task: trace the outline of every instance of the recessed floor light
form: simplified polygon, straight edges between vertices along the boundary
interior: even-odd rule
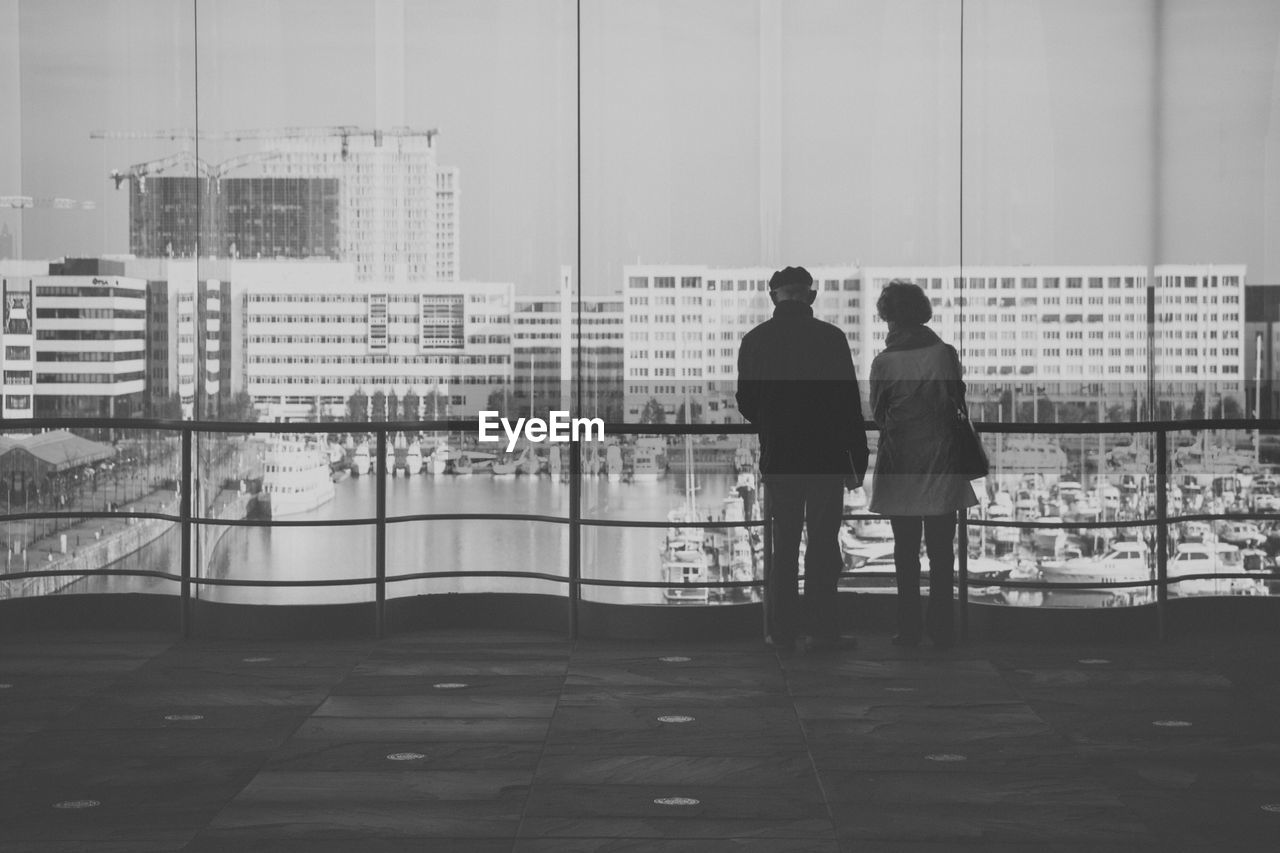
[[[946,763],[967,761],[967,756],[961,754],[949,753],[937,753],[924,756],[927,760]]]
[[[203,715],[195,714],[172,714],[164,716],[166,721],[198,721],[204,719]]]
[[[466,683],[456,682],[442,682],[433,684],[434,688],[443,690],[464,688],[470,685]]]
[[[387,760],[398,761],[410,761],[422,759],[426,757],[424,754],[413,752],[400,752],[387,755]]]
[[[1097,658],[1085,658],[1079,660],[1078,663],[1086,665],[1102,665],[1111,663],[1111,661],[1107,659]]]
[[[243,658],[243,662],[249,663],[253,663],[266,662],[273,660],[273,657],[263,657],[249,657]]]
[[[664,715],[657,718],[659,722],[668,723],[687,723],[695,721],[694,716],[682,715]]]
[[[1261,810],[1273,813],[1280,813],[1280,803],[1270,803],[1268,804],[1264,804],[1261,806]]]
[[[1167,727],[1172,728],[1189,727],[1193,725],[1190,721],[1182,720],[1174,720],[1159,720],[1153,721],[1153,725],[1159,727]]]
[[[101,805],[100,801],[88,799],[70,800],[54,803],[53,807],[59,809],[67,809],[71,810],[97,807]]]
[[[692,806],[697,805],[701,802],[698,799],[685,797],[663,797],[657,798],[653,801],[656,805],[672,806]]]
[[[692,658],[685,656],[665,656],[658,659],[661,661],[671,663],[689,662]]]

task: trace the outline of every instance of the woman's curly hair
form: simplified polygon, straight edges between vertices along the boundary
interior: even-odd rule
[[[876,303],[876,308],[880,317],[887,322],[918,325],[928,322],[933,316],[932,306],[929,299],[918,285],[908,281],[895,279],[889,282],[882,291]]]

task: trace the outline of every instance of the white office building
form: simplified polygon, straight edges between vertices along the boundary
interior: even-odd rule
[[[553,409],[571,410],[576,416],[599,416],[609,420],[623,420],[622,401],[625,315],[622,295],[577,298],[571,267],[561,266],[558,291],[550,296],[516,297],[513,316],[514,380],[509,402],[516,414],[527,412],[532,399],[532,412],[540,414]]]
[[[146,281],[124,275],[123,264],[91,259],[33,265],[29,262],[6,262],[0,269],[4,301],[3,346],[0,363],[3,379],[3,413],[5,418],[53,417],[129,417],[144,414],[146,370]]]
[[[962,351],[966,380],[977,395],[1006,387],[1029,395],[1050,394],[1059,399],[1127,404],[1137,394],[1145,405],[1148,377],[1154,377],[1158,400],[1183,400],[1202,390],[1218,400],[1233,398],[1243,404],[1244,266],[1239,263],[1155,266],[1152,341],[1148,343],[1148,269],[1142,265],[970,267],[810,267],[818,292],[814,316],[844,328],[859,377],[865,379],[888,331],[874,310],[882,286],[895,279],[909,280],[924,288],[934,306],[933,329]],[[624,267],[626,404],[628,418],[636,418],[652,396],[673,414],[686,395],[708,407],[699,420],[724,423],[737,419],[733,404],[737,350],[744,333],[773,314],[766,283],[774,270],[761,267],[732,269],[692,265],[653,265]]]
[[[1054,399],[1130,406],[1136,397],[1138,413],[1145,413],[1149,378],[1158,399],[1172,408],[1202,393],[1220,402],[1226,398],[1244,404],[1244,265],[1240,264],[1156,265],[1150,288],[1146,265],[1079,266],[996,266],[958,267],[875,267],[864,271],[873,295],[892,279],[907,279],[925,288],[935,308],[934,328],[962,351],[966,381],[980,393],[1009,387],[1029,396],[1043,392]],[[885,325],[869,317],[865,333],[872,357],[883,345]]]
[[[358,391],[371,398],[419,399],[416,413],[401,412],[393,419],[474,417],[486,404],[493,389],[511,384],[513,287],[510,283],[380,282],[358,281],[352,263],[331,263],[239,261],[232,265],[230,275],[243,356],[239,383],[265,417],[296,420],[347,417],[348,400]]]
[[[772,315],[773,307],[766,285],[774,270],[762,268],[719,268],[702,265],[640,265],[624,267],[625,411],[628,421],[640,418],[649,399],[655,399],[664,408],[668,422],[675,421],[686,401],[700,422],[733,422],[737,420],[735,397],[738,346],[746,332]],[[819,293],[814,305],[815,316],[844,328],[856,365],[862,352],[863,332],[861,322],[863,303],[861,271],[855,266],[809,267]]]

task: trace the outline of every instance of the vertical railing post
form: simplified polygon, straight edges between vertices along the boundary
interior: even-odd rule
[[[1168,514],[1167,499],[1168,435],[1164,428],[1158,427],[1155,432],[1156,448],[1156,467],[1155,476],[1156,498],[1156,543],[1157,619],[1158,639],[1162,641],[1166,640],[1168,631],[1167,618],[1168,583]]]
[[[772,569],[773,515],[770,489],[762,473],[759,480],[761,499],[761,510],[764,523],[762,536],[763,548],[762,562],[763,570],[761,594],[762,612],[762,631],[764,636],[768,637],[770,633],[770,616],[769,581]]]
[[[182,635],[185,639],[191,635],[192,527],[192,496],[194,479],[193,472],[193,430],[189,427],[184,427],[181,434],[180,482],[179,507],[181,538],[180,625]]]
[[[380,428],[376,432],[376,454],[370,468],[375,475],[375,636],[379,639],[384,638],[385,628],[386,572],[386,510],[387,480],[392,473],[386,461],[387,441],[387,430]]]
[[[969,590],[968,577],[968,545],[967,508],[961,508],[957,510],[958,568],[959,605],[960,609],[959,636],[962,642],[967,641],[969,616],[968,609]]]
[[[579,603],[581,599],[581,560],[582,476],[581,443],[578,438],[572,436],[569,445],[570,502],[569,511],[569,537],[568,630],[569,640],[577,640],[579,631]]]

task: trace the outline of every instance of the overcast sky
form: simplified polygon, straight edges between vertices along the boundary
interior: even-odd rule
[[[1166,0],[1161,14],[1152,0],[965,0],[962,49],[960,0],[582,0],[581,97],[576,82],[575,2],[564,0],[0,0],[0,195],[61,196],[99,202],[96,211],[0,211],[28,258],[127,251],[127,192],[113,190],[107,172],[176,151],[168,140],[91,141],[88,132],[199,126],[207,130],[398,122],[439,129],[439,161],[461,168],[463,278],[516,282],[520,292],[549,292],[561,263],[577,264],[577,113],[582,121],[582,244],[584,293],[599,294],[619,288],[623,263],[699,262],[732,265],[804,263],[951,264],[969,263],[1247,262],[1251,283],[1280,278],[1280,6],[1273,0]],[[248,149],[206,144],[200,155],[216,161]]]

